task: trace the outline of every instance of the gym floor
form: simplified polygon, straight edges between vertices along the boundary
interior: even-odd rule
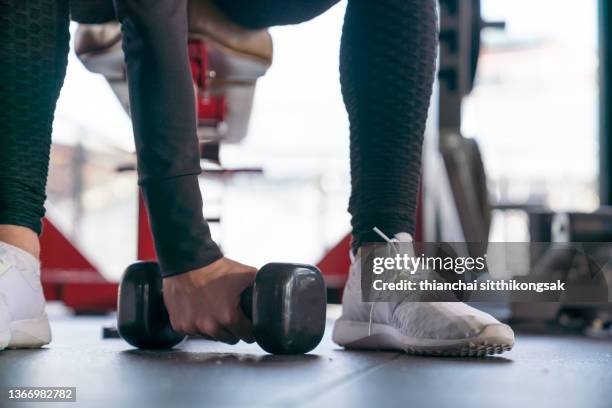
[[[53,343],[48,347],[38,350],[7,350],[0,353],[0,388],[34,386],[72,386],[77,388],[77,403],[50,403],[54,407],[64,406],[73,407],[179,407],[183,406],[242,407],[252,406],[307,407],[465,407],[612,407],[612,342],[571,335],[542,335],[518,333],[515,348],[504,355],[483,359],[433,358],[414,357],[395,352],[358,352],[341,350],[330,339],[333,320],[330,319],[324,340],[309,356],[268,356],[255,345],[242,344],[231,346],[204,340],[191,340],[180,350],[157,352],[133,350],[121,339],[101,340],[102,327],[113,323],[113,317],[76,317],[60,314],[52,315]],[[16,403],[11,406],[5,398],[0,406],[40,407],[42,403]],[[330,315],[337,315],[338,310],[332,307]]]

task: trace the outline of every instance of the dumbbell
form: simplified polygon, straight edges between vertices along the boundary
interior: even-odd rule
[[[321,272],[311,265],[282,263],[268,263],[257,272],[253,286],[245,289],[241,295],[240,303],[243,314],[253,322],[253,332],[256,342],[266,351],[273,354],[304,354],[315,348],[319,343],[324,332],[326,316],[326,290]],[[159,266],[156,262],[136,262],[127,268],[120,282],[118,302],[118,331],[121,337],[133,346],[143,349],[169,349],[182,342],[186,336],[172,329],[162,293],[162,277]]]

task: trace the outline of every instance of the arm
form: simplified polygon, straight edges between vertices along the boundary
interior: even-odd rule
[[[117,14],[122,25],[123,43],[129,81],[130,103],[138,163],[139,183],[147,205],[161,269],[164,276],[176,275],[208,265],[222,257],[220,250],[211,238],[209,228],[202,215],[202,199],[197,178],[201,171],[196,131],[195,103],[187,50],[187,31],[186,0],[156,1],[115,0]]]
[[[121,23],[129,86],[131,112],[137,153],[139,182],[148,210],[159,262],[164,280],[164,298],[173,328],[186,334],[203,334],[228,343],[234,343],[241,339],[252,342],[251,325],[239,309],[239,296],[243,289],[252,283],[256,270],[223,257],[220,250],[211,238],[209,228],[203,217],[198,177],[201,171],[196,132],[195,101],[187,51],[187,0],[114,0],[118,17]]]

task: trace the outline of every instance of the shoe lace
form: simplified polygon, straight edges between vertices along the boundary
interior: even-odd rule
[[[13,265],[11,262],[0,259],[0,275],[4,274],[4,273],[10,269]]]
[[[388,237],[385,233],[375,226],[372,230],[382,238],[389,244],[390,244],[396,254],[400,254],[398,248],[396,244],[399,240],[395,238]],[[373,313],[376,302],[371,302],[369,317],[368,336],[372,335]]]

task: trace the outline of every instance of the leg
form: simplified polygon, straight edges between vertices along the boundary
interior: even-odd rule
[[[2,145],[0,154],[0,350],[7,346],[14,347],[38,347],[51,342],[50,329],[44,309],[45,302],[40,281],[40,267],[37,259],[39,250],[38,235],[41,231],[41,218],[44,214],[45,188],[47,176],[53,117],[56,103],[66,70],[69,33],[67,2],[54,0],[0,0],[0,96],[0,138]]]
[[[350,121],[350,147],[352,192],[348,208],[352,218],[354,251],[364,242],[378,242],[381,238],[371,230],[376,227],[391,236],[402,231],[413,235],[417,195],[420,177],[422,142],[434,78],[437,50],[437,21],[435,3],[431,0],[387,0],[381,1],[353,0],[348,3],[342,37],[340,66],[342,90]]]
[[[0,75],[0,135],[2,142],[0,153],[0,240],[18,246],[38,257],[39,249],[37,234],[41,233],[41,219],[44,214],[45,189],[47,177],[52,124],[56,101],[63,82],[66,68],[69,36],[67,2],[52,0],[1,0],[0,5]]]
[[[372,229],[376,227],[404,244],[389,244],[413,258],[412,238],[421,163],[421,148],[434,77],[437,46],[437,22],[435,0],[349,0],[346,14],[341,47],[341,74],[342,90],[350,121],[352,194],[349,205],[353,228],[353,249],[356,254],[363,243],[383,241]],[[405,300],[398,302],[364,302],[362,298],[361,263],[357,258],[352,264],[343,296],[343,314],[335,324],[333,338],[336,343],[351,348],[376,349],[395,349],[417,354],[475,356],[497,353],[510,349],[515,341],[512,330],[489,315],[460,302],[417,302]]]

